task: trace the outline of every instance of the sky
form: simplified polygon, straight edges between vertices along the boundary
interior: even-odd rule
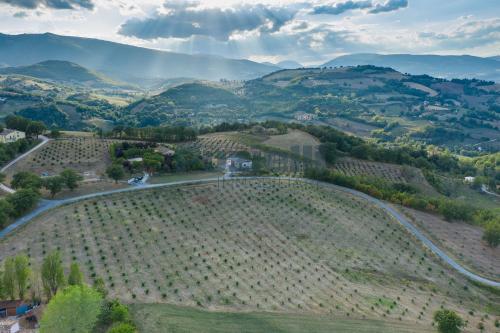
[[[0,0],[0,32],[7,34],[34,33],[51,33],[103,39],[123,43],[175,52],[213,54],[231,58],[243,58],[262,62],[266,61],[274,63],[285,60],[293,60],[305,65],[321,64],[340,55],[357,53],[467,54],[481,56],[500,55],[500,0],[287,0],[278,1],[264,0],[148,0],[140,1],[118,0]]]

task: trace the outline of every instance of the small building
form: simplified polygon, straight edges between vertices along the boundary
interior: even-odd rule
[[[466,183],[470,184],[474,183],[475,177],[470,176],[466,176],[465,178],[464,176],[464,183]]]
[[[172,157],[175,153],[175,151],[165,146],[158,146],[154,151],[164,156],[165,157]]]
[[[131,158],[126,160],[131,163],[136,162],[143,162],[143,158],[141,157],[137,157],[135,158]]]
[[[299,121],[310,121],[315,119],[316,117],[316,115],[303,112],[298,112],[294,114],[294,118]]]
[[[6,317],[22,315],[28,311],[29,309],[28,305],[27,305],[21,300],[8,300],[6,301],[0,301],[0,318],[4,318]]]
[[[24,132],[11,129],[3,129],[3,130],[0,134],[0,143],[8,143],[15,142],[26,137]]]
[[[246,169],[251,169],[252,167],[252,161],[250,160],[245,159],[237,157],[229,157],[226,161],[226,166],[227,168],[231,168],[231,167],[239,170]]]
[[[15,333],[20,332],[20,328],[19,321],[16,319],[12,319],[8,318],[10,319],[4,319],[0,320],[0,333]]]

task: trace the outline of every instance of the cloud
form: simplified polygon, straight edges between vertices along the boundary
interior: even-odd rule
[[[340,54],[355,52],[370,52],[375,50],[372,46],[360,41],[356,33],[338,26],[323,24],[304,26],[300,29],[295,29],[295,22],[287,25],[275,33],[257,34],[249,34],[223,41],[206,36],[193,36],[188,39],[158,39],[147,42],[143,46],[162,49],[166,49],[177,52],[195,54],[199,53],[206,54],[214,54],[226,57],[253,59],[259,61],[293,59],[299,59],[305,64],[313,64],[322,63]]]
[[[312,13],[318,15],[318,14],[339,15],[347,11],[358,9],[365,9],[373,7],[373,3],[367,0],[365,1],[352,1],[350,0],[348,1],[331,5],[323,5],[314,7]]]
[[[18,18],[24,18],[28,16],[28,14],[24,11],[20,11],[15,13],[14,12],[13,17]]]
[[[408,7],[408,0],[388,0],[384,3],[376,4],[369,12],[373,14],[381,13],[385,12],[389,12],[397,10]]]
[[[293,6],[271,7],[260,4],[254,5],[247,4],[231,8],[203,8],[197,7],[197,3],[189,2],[182,4],[177,1],[173,2],[169,1],[163,6],[168,10],[167,13],[157,13],[151,17],[143,19],[131,19],[122,24],[118,33],[125,36],[149,40],[157,38],[188,38],[192,36],[208,36],[220,40],[228,40],[233,33],[257,30],[263,33],[268,33],[277,31],[284,25],[295,17],[299,9]]]
[[[432,31],[428,32],[421,32],[418,36],[424,41],[431,42],[436,47],[443,48],[470,48],[497,43],[500,39],[500,19],[475,20],[469,21],[467,18],[466,21],[457,24],[447,31],[445,31],[438,33]]]
[[[40,7],[44,7],[54,9],[73,9],[82,8],[90,10],[94,8],[93,0],[0,0],[0,4],[2,3],[10,5],[16,7],[28,9],[35,9]]]

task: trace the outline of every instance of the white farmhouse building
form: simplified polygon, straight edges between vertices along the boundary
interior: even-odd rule
[[[10,129],[4,129],[0,134],[0,143],[8,143],[15,142],[26,137],[24,132]]]
[[[251,169],[252,167],[252,161],[250,160],[245,159],[237,157],[229,157],[226,161],[226,166],[227,168],[231,168],[231,167],[239,170],[244,169]]]

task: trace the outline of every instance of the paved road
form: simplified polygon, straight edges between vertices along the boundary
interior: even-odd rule
[[[486,193],[486,194],[494,196],[498,198],[500,198],[500,195],[496,193],[489,191],[488,186],[484,184],[482,184],[481,187],[482,192]]]
[[[486,285],[500,288],[500,282],[491,280],[480,276],[471,272],[462,266],[440,249],[430,240],[419,231],[407,218],[385,203],[364,193],[351,189],[327,183],[315,181],[309,179],[297,178],[263,177],[234,177],[233,180],[250,179],[254,179],[292,181],[302,181],[320,186],[327,186],[364,199],[379,207],[387,212],[394,217],[397,221],[426,246],[437,256],[461,274],[470,279]],[[199,180],[188,180],[157,184],[151,184],[107,191],[98,193],[89,194],[73,198],[58,200],[45,200],[40,203],[39,207],[27,215],[19,219],[14,223],[0,232],[0,239],[4,238],[9,233],[27,223],[37,216],[50,209],[63,205],[77,202],[82,200],[94,198],[111,194],[129,192],[154,188],[168,187],[180,185],[199,184],[221,180],[225,177],[218,178],[213,177]]]
[[[0,169],[0,173],[2,173],[20,160],[24,158],[28,155],[37,150],[46,144],[51,140],[45,136],[41,135],[38,137],[43,141],[36,146],[19,156]],[[0,183],[0,189],[8,193],[13,193],[16,191],[15,190],[5,185]]]

